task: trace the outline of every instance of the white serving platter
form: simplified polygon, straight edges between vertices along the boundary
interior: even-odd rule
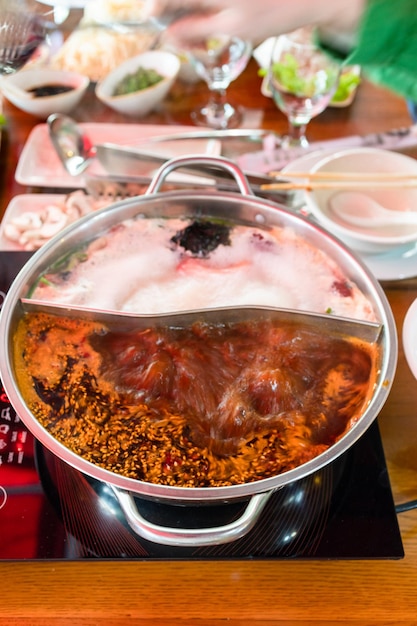
[[[74,215],[74,207],[82,208],[81,212],[82,216],[88,212],[98,210],[112,203],[112,198],[96,200],[91,196],[86,195],[87,203],[76,197],[79,193],[81,198],[84,194],[83,190],[74,190],[72,193],[74,197],[71,203],[67,205],[66,201],[70,194],[21,194],[12,198],[0,223],[0,251],[34,251],[51,239],[53,235],[45,236],[45,228],[56,234],[72,222],[77,219]],[[6,226],[10,226],[12,223],[24,237],[29,229],[32,233],[32,237],[27,237],[27,246],[6,236]],[[68,219],[63,221],[61,226],[56,227],[61,212],[67,215]],[[36,230],[42,228],[42,232],[37,234],[33,233],[32,228]],[[34,226],[34,216],[39,219],[38,226]],[[28,225],[23,228],[22,223]]]
[[[41,214],[49,204],[56,202],[61,202],[65,195],[61,194],[24,194],[13,197],[6,210],[0,225],[0,250],[17,251],[24,250],[24,247],[9,239],[5,235],[5,226],[13,220],[19,217],[29,211]]]
[[[135,124],[80,123],[80,127],[89,137],[93,144],[109,142],[122,146],[141,147],[156,154],[169,158],[191,154],[200,154],[218,156],[221,151],[221,142],[216,139],[198,139],[162,142],[151,146],[151,138],[160,135],[173,135],[186,132],[195,132],[196,128],[192,126],[178,126]],[[47,124],[38,124],[32,130],[23,149],[18,162],[15,175],[16,181],[22,185],[54,189],[67,188],[65,189],[81,188],[85,186],[85,174],[74,177],[67,173],[59,159],[51,142]],[[88,173],[101,175],[109,174],[95,159],[88,169]]]

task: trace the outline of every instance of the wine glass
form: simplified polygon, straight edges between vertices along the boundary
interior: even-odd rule
[[[196,124],[208,126],[215,129],[223,129],[236,127],[241,121],[242,113],[239,107],[235,107],[227,100],[226,91],[231,82],[237,78],[245,69],[252,53],[252,45],[249,41],[224,35],[210,37],[187,51],[188,58],[197,73],[207,84],[210,91],[209,101],[200,109],[192,113],[192,118]]]
[[[29,10],[25,2],[17,1],[13,3],[2,1],[0,3],[0,74],[5,75],[16,72],[29,60],[35,51],[45,39],[45,25],[39,14]]]
[[[24,66],[44,40],[46,36],[46,27],[39,14],[28,10],[26,3],[22,0],[15,0],[13,4],[8,0],[0,0],[0,126],[4,125],[3,106],[3,98],[1,81],[5,80],[5,76],[15,72]]]
[[[340,64],[319,48],[313,41],[312,37],[304,32],[295,31],[294,33],[277,37],[273,49],[268,74],[269,87],[275,103],[282,112],[287,116],[289,124],[289,133],[282,141],[282,147],[287,148],[298,147],[305,148],[309,146],[306,134],[306,128],[311,119],[320,114],[328,105],[337,88],[340,74]]]

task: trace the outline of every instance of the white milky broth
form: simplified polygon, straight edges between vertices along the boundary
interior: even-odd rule
[[[34,297],[66,304],[75,304],[100,308],[145,313],[157,313],[198,308],[237,305],[266,305],[307,310],[323,313],[330,310],[333,314],[367,320],[375,319],[373,309],[365,295],[342,272],[332,259],[287,227],[265,229],[240,225],[232,226],[228,245],[222,243],[206,254],[195,254],[172,241],[173,236],[190,224],[191,220],[181,219],[142,218],[128,221],[112,229],[87,247],[85,260],[78,262],[64,279],[57,275],[51,280],[40,282],[34,293]]]

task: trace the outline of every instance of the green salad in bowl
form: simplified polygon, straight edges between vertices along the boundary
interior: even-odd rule
[[[291,58],[291,55],[286,55],[285,63],[278,63],[274,64],[273,69],[274,73],[278,76],[280,83],[290,91],[288,92],[309,94],[312,96],[317,92],[318,86],[312,78],[305,78],[299,74],[296,58]],[[334,106],[344,106],[350,103],[361,80],[359,66],[348,66],[342,70],[337,87],[330,104]],[[268,68],[261,68],[257,71],[260,77],[267,77],[268,73]],[[323,78],[324,81],[332,79],[324,71]],[[264,91],[269,91],[268,85]]]
[[[361,80],[359,66],[354,66],[352,67],[348,67],[344,70],[342,72],[339,79],[339,83],[336,91],[331,101],[332,104],[342,103],[348,101],[353,95],[359,85]]]

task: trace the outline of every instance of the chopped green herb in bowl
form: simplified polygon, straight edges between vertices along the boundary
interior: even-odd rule
[[[151,87],[165,78],[153,68],[147,69],[140,66],[137,71],[126,76],[120,81],[116,87],[113,95],[116,96],[129,94]]]

